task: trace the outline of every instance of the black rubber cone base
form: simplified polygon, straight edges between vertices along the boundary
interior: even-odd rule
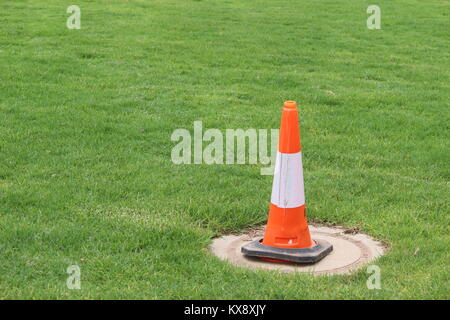
[[[322,259],[333,250],[333,246],[328,242],[324,240],[312,240],[317,244],[310,248],[300,248],[296,249],[288,248],[282,248],[267,246],[261,243],[262,239],[260,240],[256,240],[241,247],[241,252],[245,255],[255,257],[287,261],[297,263],[316,263]]]

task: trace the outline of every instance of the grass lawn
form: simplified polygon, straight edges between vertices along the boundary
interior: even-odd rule
[[[49,299],[105,298],[162,299],[200,298],[209,299],[376,299],[449,298],[449,127],[450,76],[449,1],[328,0],[324,1],[226,0],[215,1],[171,0],[21,1],[1,0],[0,11],[0,298]],[[300,106],[308,219],[357,228],[389,244],[389,253],[375,262],[381,269],[381,290],[367,290],[365,268],[349,276],[316,277],[236,268],[215,257],[207,250],[213,237],[266,222],[273,176],[260,175],[261,165],[176,165],[171,162],[172,132],[178,128],[193,129],[193,121],[202,120],[204,128],[278,128],[282,102],[296,99]],[[81,9],[81,30],[69,30],[66,26],[68,4],[77,4]],[[381,30],[368,30],[366,8],[373,3],[381,7]],[[69,290],[66,286],[68,265],[81,266],[81,290]]]

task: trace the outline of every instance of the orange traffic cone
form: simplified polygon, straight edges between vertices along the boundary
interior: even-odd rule
[[[305,202],[303,178],[302,158],[297,106],[296,101],[286,101],[283,106],[278,151],[276,160],[270,207],[269,218],[263,240],[254,241],[242,247],[241,251],[246,255],[259,257],[269,261],[282,262],[313,263],[320,260],[332,251],[332,245],[324,240],[312,240],[310,235],[305,212]]]

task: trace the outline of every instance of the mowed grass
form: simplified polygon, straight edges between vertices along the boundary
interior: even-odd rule
[[[381,30],[366,29],[367,8],[373,1],[340,0],[310,1],[229,0],[213,1],[143,0],[121,1],[74,1],[81,9],[81,30],[66,29],[68,1],[0,1],[0,298],[49,299],[198,299],[378,299],[449,298],[449,82],[449,3],[445,1],[377,1],[382,13]],[[357,228],[389,244],[389,253],[375,262],[381,269],[381,290],[368,290],[366,268],[348,276],[316,277],[239,269],[213,256],[208,249],[213,237],[266,222],[273,177],[260,175],[261,165],[173,165],[171,133],[178,128],[193,130],[193,121],[202,120],[204,128],[279,128],[281,104],[286,100],[297,100],[300,106],[308,219]],[[81,266],[81,290],[68,290],[66,268],[71,265]]]

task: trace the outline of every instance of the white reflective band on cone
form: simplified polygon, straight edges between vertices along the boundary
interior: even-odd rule
[[[275,167],[273,185],[271,199],[271,203],[281,208],[294,208],[305,204],[304,187],[303,176],[302,157],[301,152],[290,154],[282,153],[278,152],[277,155]]]

